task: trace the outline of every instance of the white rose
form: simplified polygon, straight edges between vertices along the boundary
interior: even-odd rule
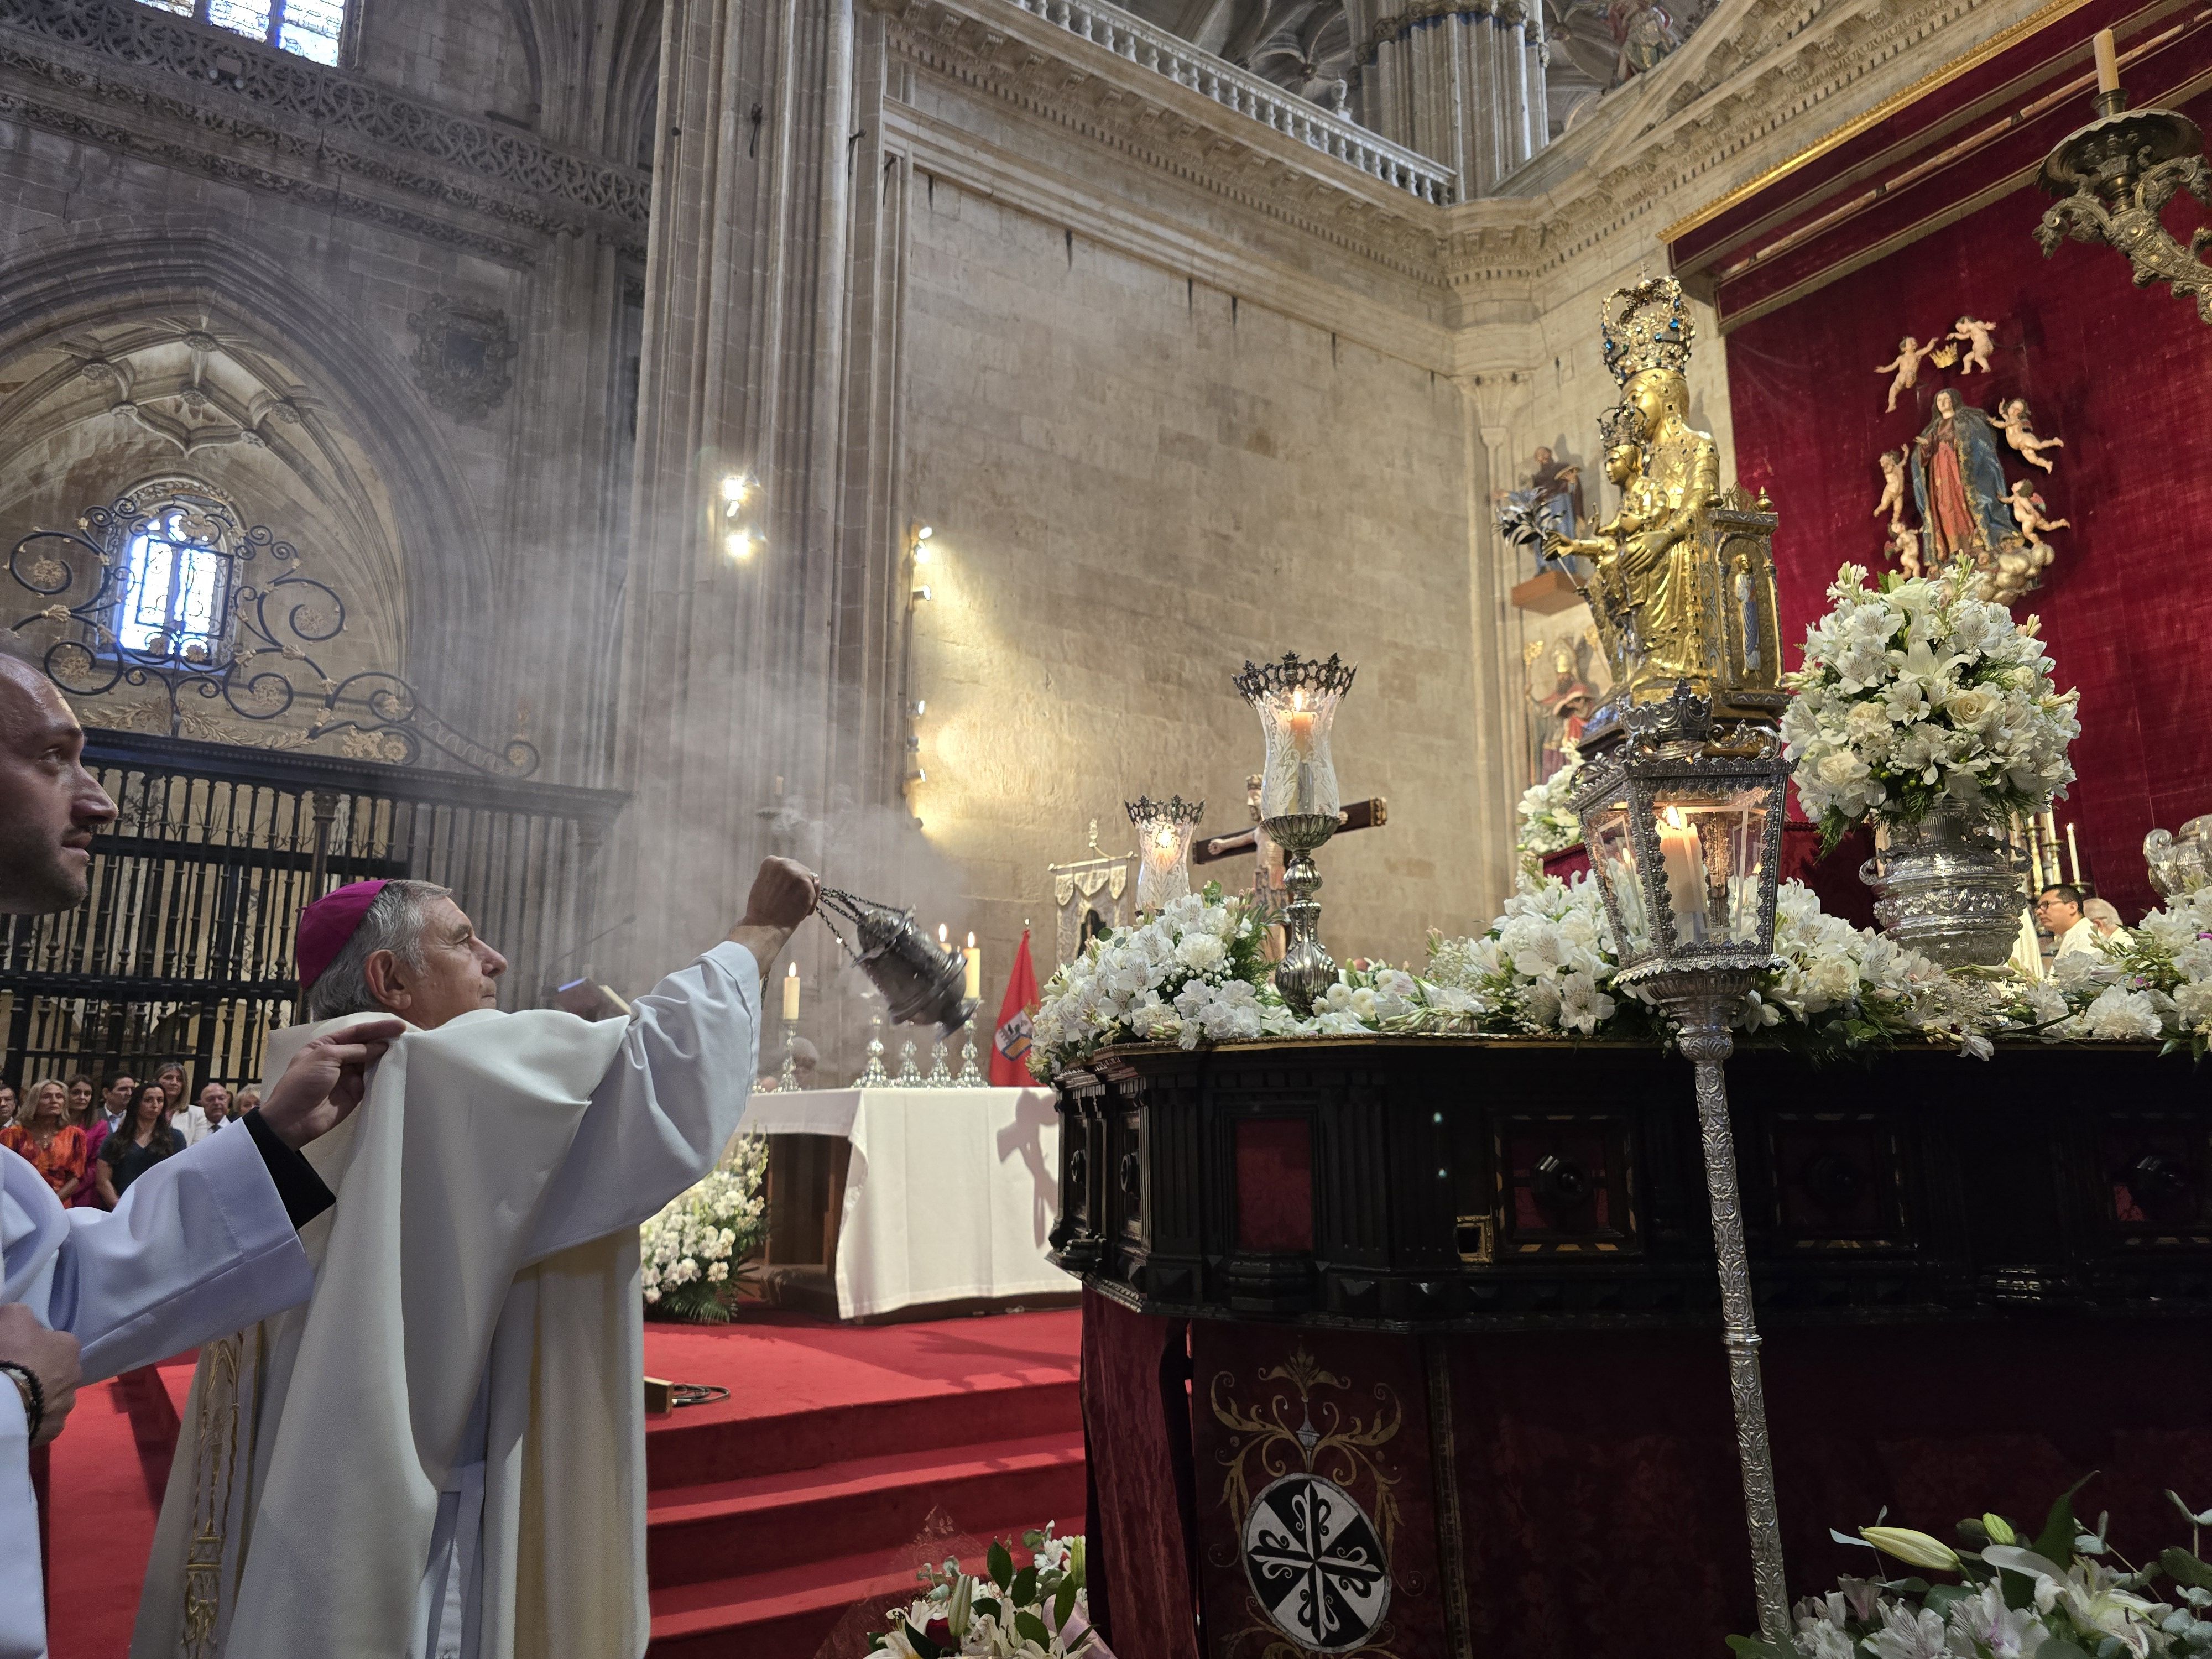
[[[1194,972],[1205,973],[1219,965],[1227,957],[1226,948],[1219,936],[1212,933],[1194,933],[1184,937],[1176,946],[1176,954],[1177,960]]]

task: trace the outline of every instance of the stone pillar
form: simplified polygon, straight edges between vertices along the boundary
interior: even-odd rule
[[[1370,0],[1376,19],[1364,32],[1372,53],[1363,64],[1359,92],[1361,118],[1368,127],[1458,171],[1462,198],[1486,193],[1542,147],[1547,133],[1543,66],[1546,51],[1540,8],[1535,0]]]
[[[1518,570],[1515,554],[1498,534],[1492,490],[1510,484],[1510,423],[1521,411],[1529,389],[1529,376],[1522,371],[1489,370],[1454,378],[1462,398],[1473,678],[1478,698],[1498,712],[1498,717],[1479,723],[1476,755],[1476,811],[1472,845],[1480,850],[1487,898],[1495,908],[1512,891],[1517,863],[1514,851],[1519,826],[1522,688],[1519,666],[1517,617],[1510,606],[1510,593]]]
[[[617,780],[634,793],[611,848],[604,915],[637,914],[617,955],[635,986],[714,940],[738,918],[778,792],[817,822],[839,801],[883,802],[896,792],[885,663],[896,641],[896,331],[904,175],[881,151],[884,64],[880,20],[847,0],[670,0],[666,8],[646,294],[630,553],[623,600]],[[762,493],[747,514],[766,544],[743,563],[727,555],[720,480],[751,472]],[[811,978],[823,963],[824,941],[810,934],[801,969]]]

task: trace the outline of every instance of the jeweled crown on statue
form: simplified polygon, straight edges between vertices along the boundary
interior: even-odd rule
[[[1686,373],[1696,331],[1679,283],[1659,276],[1614,292],[1602,308],[1605,359],[1622,388],[1621,402],[1602,417],[1607,477],[1623,492],[1620,513],[1581,541],[1556,540],[1550,551],[1578,556],[1591,567],[1584,591],[1613,672],[1613,693],[1587,727],[1582,748],[1586,755],[1617,741],[1626,708],[1665,702],[1682,685],[1711,702],[1717,723],[1774,726],[1784,705],[1771,540],[1778,519],[1765,499],[1721,483],[1717,441],[1690,424]]]

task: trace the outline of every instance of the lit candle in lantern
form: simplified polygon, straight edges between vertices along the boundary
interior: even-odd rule
[[[1312,757],[1316,712],[1306,706],[1306,691],[1301,687],[1294,690],[1292,706],[1285,717],[1285,731],[1292,749],[1294,773],[1293,808],[1297,814],[1310,814],[1315,809],[1316,783]]]
[[[2119,91],[2115,32],[2110,28],[2098,30],[2094,38],[2093,46],[2100,94],[2109,94]]]
[[[970,1000],[980,1000],[981,983],[981,951],[972,931],[968,933],[963,954],[965,967],[964,995]]]
[[[1679,944],[1701,944],[1706,941],[1706,894],[1702,847],[1696,830],[1678,806],[1666,807],[1656,827]]]
[[[782,992],[782,1017],[785,1021],[795,1023],[799,1018],[800,996],[800,981],[798,965],[794,963],[789,965]]]

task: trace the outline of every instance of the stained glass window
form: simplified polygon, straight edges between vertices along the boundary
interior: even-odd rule
[[[123,548],[118,594],[112,626],[124,650],[210,664],[221,661],[228,651],[231,559],[214,544],[218,523],[188,502],[177,501],[143,520]]]
[[[339,62],[348,0],[140,0],[140,3],[211,24],[322,64],[334,65]]]

